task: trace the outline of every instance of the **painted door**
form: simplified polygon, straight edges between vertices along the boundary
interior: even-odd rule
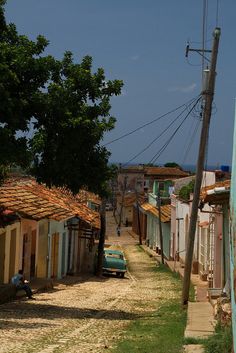
[[[34,277],[35,275],[35,262],[36,246],[36,230],[33,230],[31,236],[31,248],[30,265],[30,277]]]
[[[66,273],[66,265],[65,261],[66,255],[66,234],[65,231],[62,235],[62,275],[65,275]]]
[[[4,267],[5,261],[5,247],[6,233],[2,233],[1,235],[0,233],[0,283],[3,283],[4,281],[4,273],[5,265]]]
[[[15,268],[16,252],[16,229],[12,229],[14,230],[11,230],[10,247],[9,271],[9,278],[12,278],[14,276],[15,272]]]
[[[59,233],[55,233],[52,235],[51,254],[51,277],[57,277],[58,269],[58,259],[59,241]]]
[[[31,238],[26,232],[23,236],[23,245],[22,262],[22,267],[24,275],[27,278],[25,279],[30,279],[30,271],[31,253]]]

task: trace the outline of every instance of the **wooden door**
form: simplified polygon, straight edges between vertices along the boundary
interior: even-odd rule
[[[30,270],[30,277],[34,277],[35,275],[35,262],[36,246],[36,230],[33,230],[31,236],[31,253]]]
[[[5,247],[6,233],[4,233],[0,235],[0,283],[3,283],[4,281],[4,273],[5,265],[4,267],[5,261]]]
[[[66,265],[65,261],[66,255],[66,235],[65,231],[62,235],[62,263],[61,261],[62,265],[62,275],[65,275],[66,273]]]
[[[59,233],[55,233],[52,235],[52,239],[51,250],[52,248],[51,255],[51,277],[57,277],[58,269],[58,259],[59,241]]]
[[[25,277],[29,280],[30,278],[30,274],[31,250],[31,238],[26,232],[23,236],[23,245],[22,262],[22,269]]]
[[[16,229],[14,229],[11,231],[10,248],[10,253],[9,270],[9,278],[13,277],[15,273],[15,269],[16,251]]]

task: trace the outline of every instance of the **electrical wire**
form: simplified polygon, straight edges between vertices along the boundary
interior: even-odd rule
[[[182,165],[184,165],[186,161],[188,155],[191,149],[196,136],[200,125],[201,120],[200,119],[196,121],[195,127],[193,131],[191,137],[190,135],[190,140],[184,155],[184,157],[182,161]]]
[[[189,107],[185,107],[185,108],[171,123],[156,137],[143,149],[137,154],[129,160],[126,164],[128,164],[145,152],[147,149],[162,136],[163,136],[166,131],[177,121],[180,117],[188,108]]]
[[[175,130],[168,140],[166,142],[152,158],[149,163],[155,163],[157,159],[158,159],[168,146],[170,142],[171,142],[173,138],[184,123],[187,119],[191,113],[194,108],[198,103],[201,98],[201,95],[197,100],[194,105],[190,110],[188,113],[184,118],[180,124]]]
[[[110,144],[120,140],[140,130],[145,127],[150,125],[160,120],[170,114],[175,112],[183,107],[188,105],[190,104],[198,98],[200,96],[196,96],[198,97],[193,98],[185,103],[181,105],[176,108],[175,108],[160,116],[147,123],[146,123],[139,127],[115,139],[108,142],[103,145],[104,147]]]
[[[155,142],[162,136],[163,136],[166,131],[183,115],[186,110],[188,110],[190,105],[196,102],[196,98],[195,101],[191,102],[192,103],[187,106],[185,106],[184,110],[164,129],[157,137],[156,137],[146,146],[138,153],[128,161],[123,165],[127,165],[142,154]],[[195,107],[195,104],[194,105]]]

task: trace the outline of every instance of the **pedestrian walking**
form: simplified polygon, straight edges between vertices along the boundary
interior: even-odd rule
[[[116,228],[117,234],[117,236],[120,236],[120,225],[117,225],[117,230]]]

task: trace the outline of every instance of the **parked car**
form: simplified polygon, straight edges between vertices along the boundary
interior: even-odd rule
[[[123,251],[119,250],[117,250],[106,248],[108,249],[104,249],[103,268],[103,273],[114,273],[118,276],[122,277],[123,278],[127,270],[126,260],[125,259]]]

